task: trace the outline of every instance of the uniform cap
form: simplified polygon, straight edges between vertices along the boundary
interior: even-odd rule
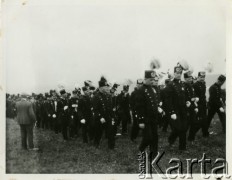
[[[224,82],[225,82],[226,78],[226,76],[222,75],[221,74],[218,78],[219,81]]]
[[[157,73],[153,70],[146,70],[145,73],[145,79],[151,78],[155,78],[157,75]]]
[[[205,71],[202,71],[198,72],[198,77],[205,77],[206,75]]]

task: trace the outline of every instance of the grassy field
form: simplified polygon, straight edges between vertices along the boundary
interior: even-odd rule
[[[138,138],[135,143],[131,142],[128,137],[120,136],[116,139],[116,146],[115,150],[108,150],[106,138],[102,140],[100,148],[96,149],[92,146],[87,144],[83,144],[81,138],[64,142],[63,141],[61,134],[57,135],[52,132],[47,130],[35,129],[34,136],[35,145],[42,149],[38,152],[32,152],[21,150],[20,133],[19,127],[14,119],[6,119],[7,123],[6,146],[6,173],[47,173],[45,174],[54,173],[52,174],[60,173],[85,173],[83,174],[94,173],[135,174],[139,174],[139,164],[137,159],[138,147],[141,137]],[[183,160],[184,173],[186,169],[186,159],[195,158],[201,159],[203,153],[206,153],[207,158],[211,158],[213,163],[216,158],[225,158],[225,136],[221,132],[221,125],[217,117],[212,122],[210,130],[214,132],[210,137],[206,139],[201,137],[201,132],[198,133],[195,145],[187,144],[187,151],[183,152],[178,151],[178,140],[173,149],[168,149],[167,139],[169,132],[166,133],[159,131],[159,152],[165,151],[165,154],[159,163],[162,168],[170,167],[169,162],[170,158],[177,158]],[[200,173],[200,165],[193,165],[194,173]],[[207,165],[207,169],[210,169],[211,165]]]

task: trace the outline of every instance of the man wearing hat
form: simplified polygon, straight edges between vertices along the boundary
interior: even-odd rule
[[[60,131],[61,133],[60,123],[59,125],[58,118],[58,109],[57,104],[58,106],[59,97],[57,93],[55,92],[57,91],[53,91],[52,94],[52,126],[54,127],[54,131],[57,135]]]
[[[130,110],[130,96],[128,90],[129,92],[129,85],[125,85],[124,84],[123,89],[119,95],[118,96],[118,103],[119,109],[118,108],[119,117],[119,125],[121,121],[122,127],[122,135],[127,135],[128,127],[128,123],[132,122],[131,121]]]
[[[39,129],[40,128],[42,127],[43,115],[43,94],[40,93],[37,97],[38,98],[36,102],[36,112],[35,110],[37,122],[36,125]]]
[[[132,112],[133,119],[131,131],[130,137],[131,141],[133,141],[137,138],[139,131],[138,116],[136,110],[136,100],[138,91],[143,85],[143,79],[139,79],[138,78],[137,83],[136,87],[135,87],[133,92],[131,93],[130,100],[130,105]]]
[[[51,129],[49,130],[53,129],[52,124],[52,112],[53,114],[52,102],[51,95],[47,93],[46,96],[46,100],[44,102],[44,106],[46,115],[44,116],[46,116],[45,125],[46,129]]]
[[[19,125],[20,125],[21,137],[22,148],[26,150],[27,148],[30,150],[38,150],[38,148],[34,148],[33,139],[33,131],[34,125],[36,121],[36,117],[33,110],[33,106],[31,102],[27,99],[28,97],[28,95],[24,93],[21,96],[21,100],[17,102],[16,103],[17,115],[16,119]]]
[[[95,125],[94,127],[95,131],[94,144],[97,149],[99,146],[103,131],[105,131],[107,139],[108,139],[108,148],[110,149],[114,149],[115,143],[115,139],[113,130],[113,126],[115,123],[113,116],[112,99],[110,93],[110,91],[106,78],[102,76],[99,82],[99,91],[94,95],[93,100],[93,105],[95,120]]]
[[[168,102],[168,93],[167,95],[168,90],[167,88],[168,84],[172,81],[171,80],[170,78],[166,79],[165,80],[165,85],[163,89],[162,88],[160,93],[162,94],[160,94],[162,102],[162,109],[164,110],[165,114],[164,113],[162,120],[163,122],[162,126],[163,124],[162,130],[163,132],[167,132],[167,130],[169,123],[170,118],[167,110]]]
[[[170,124],[172,128],[171,134],[170,135],[168,139],[170,147],[174,144],[177,138],[179,138],[179,150],[186,150],[186,131],[187,127],[186,104],[185,90],[185,86],[184,82],[181,81],[181,77],[183,69],[181,66],[178,66],[174,67],[174,79],[168,84],[167,91],[168,100],[167,107],[167,112],[170,118]]]
[[[57,120],[60,126],[64,141],[68,140],[68,133],[69,117],[69,112],[68,103],[67,94],[65,90],[66,89],[61,89],[60,92],[60,96],[61,94],[60,98],[57,103],[58,118]]]
[[[82,132],[83,143],[87,143],[92,140],[93,140],[94,136],[94,118],[93,101],[92,94],[95,89],[92,85],[90,88],[90,86],[85,84],[85,86],[81,88],[84,93],[84,95],[79,99],[78,106],[78,111]]]
[[[202,130],[203,137],[208,137],[209,135],[207,129],[207,110],[206,93],[206,84],[205,79],[206,73],[204,71],[200,71],[198,74],[197,83],[196,81],[193,85],[195,93],[196,99],[196,101],[198,105],[198,111],[199,109],[198,115],[198,119],[200,123],[200,126]]]
[[[198,110],[199,112],[198,105],[196,99],[195,91],[193,87],[193,81],[192,72],[188,71],[189,72],[184,73],[185,85],[185,89],[186,103],[187,111],[186,109],[187,115],[188,125],[189,133],[188,140],[193,143],[194,139],[195,139],[195,135],[198,129],[197,128],[201,126],[199,126],[198,115]]]
[[[212,85],[209,89],[209,94],[208,111],[207,128],[208,130],[211,123],[213,116],[214,118],[215,113],[217,113],[221,122],[222,126],[223,133],[225,133],[226,129],[226,118],[225,107],[224,103],[222,99],[222,92],[221,87],[224,83],[226,81],[226,77],[224,75],[220,75],[218,78],[217,82]]]
[[[120,125],[118,114],[118,108],[119,108],[118,104],[118,100],[117,89],[119,85],[120,84],[114,83],[111,89],[110,88],[110,92],[112,97],[112,104],[113,112],[113,116],[115,123],[113,126],[114,136],[116,136],[118,129],[119,123]]]
[[[140,153],[143,153],[145,149],[146,149],[149,145],[151,154],[150,155],[151,158],[156,156],[158,152],[158,136],[157,132],[158,116],[158,95],[153,85],[155,82],[155,80],[158,76],[154,70],[146,70],[145,73],[145,77],[144,84],[138,91],[136,98],[136,103],[135,108],[138,116],[138,120],[139,128],[141,128],[143,132],[142,135],[142,140],[139,146]]]
[[[80,129],[79,114],[78,107],[79,99],[81,99],[77,96],[77,92],[78,93],[76,89],[72,91],[72,95],[69,100],[69,123],[68,128],[69,126],[69,132],[70,132],[69,134],[71,139],[77,136],[78,134],[78,130]]]

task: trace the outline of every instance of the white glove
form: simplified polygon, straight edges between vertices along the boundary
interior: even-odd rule
[[[82,119],[80,122],[83,124],[85,124],[86,120],[85,122],[85,119]]]
[[[197,96],[195,99],[196,102],[199,102],[199,98]]]
[[[112,121],[112,125],[116,124],[115,123],[115,121]]]
[[[189,108],[191,104],[188,100],[186,103],[187,108],[188,106]]]
[[[163,109],[159,107],[158,108],[158,112],[161,113],[163,112]]]
[[[106,122],[104,118],[101,118],[100,120],[102,124]]]
[[[68,109],[68,106],[64,106],[64,110]]]
[[[52,115],[48,114],[48,118],[49,117]]]
[[[139,128],[144,129],[145,128],[145,124],[144,123],[140,123],[142,124],[139,124]]]
[[[176,114],[172,114],[171,117],[171,119],[176,120],[177,118]]]
[[[219,108],[220,112],[224,113],[225,111],[223,107],[221,107]]]
[[[74,117],[72,114],[71,118],[73,119]]]
[[[163,104],[162,100],[159,104],[159,106],[162,106]]]
[[[55,118],[56,118],[56,115],[54,113],[52,117]]]
[[[198,112],[198,108],[195,108],[194,110],[197,114]]]
[[[73,107],[75,108],[79,106],[76,104],[72,104],[72,108]]]

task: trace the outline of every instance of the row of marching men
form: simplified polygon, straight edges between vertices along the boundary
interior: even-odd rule
[[[44,96],[40,94],[36,96],[34,94],[36,100],[32,100],[37,121],[36,126],[41,128],[54,130],[56,134],[62,133],[64,141],[71,139],[81,134],[84,143],[92,142],[98,148],[104,132],[108,140],[108,148],[113,149],[115,145],[115,136],[120,133],[123,135],[130,133],[130,138],[133,142],[142,130],[142,140],[139,148],[142,153],[148,145],[151,151],[157,152],[158,142],[158,127],[161,127],[165,133],[170,125],[171,131],[168,141],[171,147],[174,144],[176,139],[179,138],[179,150],[186,150],[186,140],[194,142],[196,134],[201,128],[204,137],[209,137],[209,127],[214,114],[218,113],[222,126],[223,131],[225,134],[225,102],[222,97],[221,87],[227,78],[223,75],[219,76],[217,82],[210,87],[209,92],[209,100],[207,104],[206,99],[206,95],[205,72],[199,72],[197,81],[193,83],[192,72],[187,69],[184,64],[178,64],[174,69],[174,77],[166,78],[164,87],[159,86],[159,76],[155,69],[145,71],[144,79],[137,80],[137,86],[133,92],[129,96],[129,85],[124,86],[121,93],[117,96],[117,89],[119,85],[115,84],[111,87],[105,78],[101,76],[98,89],[94,87],[91,81],[85,81],[83,88],[76,88],[70,95],[64,88],[60,90],[59,94],[52,90]],[[131,122],[133,124],[129,133],[128,126]],[[183,73],[185,81],[180,81]],[[84,94],[81,94],[81,89]]]
[[[209,99],[207,103],[206,98],[206,85],[205,80],[206,72],[202,71],[198,73],[197,81],[193,83],[192,71],[189,70],[187,64],[183,63],[179,63],[174,68],[174,77],[171,79],[166,79],[164,88],[160,89],[158,85],[159,79],[156,63],[154,63],[154,69],[145,71],[145,78],[142,85],[138,85],[137,90],[132,93],[133,104],[132,109],[134,120],[132,128],[132,140],[136,138],[140,130],[142,130],[142,140],[139,147],[141,153],[149,146],[152,153],[156,156],[158,149],[158,127],[161,126],[165,132],[170,125],[171,132],[168,138],[169,148],[172,148],[177,138],[179,138],[179,150],[183,151],[186,150],[187,140],[193,144],[197,133],[201,128],[203,137],[209,137],[209,128],[215,113],[217,113],[221,122],[222,128],[222,132],[225,133],[226,129],[225,101],[223,98],[221,87],[224,83],[226,79],[225,75],[220,75],[217,80],[209,89]],[[182,81],[182,74],[184,77],[184,81]]]
[[[128,135],[128,124],[131,123],[130,106],[129,85],[123,86],[123,91],[117,96],[117,89],[119,85],[115,83],[112,87],[103,75],[98,83],[100,87],[95,88],[90,80],[85,81],[83,88],[75,88],[71,95],[63,88],[59,91],[59,96],[57,92],[52,90],[44,96],[41,94],[37,95],[35,101],[33,101],[35,114],[37,119],[36,126],[40,128],[54,130],[56,134],[62,133],[64,141],[74,138],[81,135],[84,143],[92,142],[97,148],[104,132],[108,140],[108,148],[113,149],[115,145],[115,136],[120,134],[124,135]]]

